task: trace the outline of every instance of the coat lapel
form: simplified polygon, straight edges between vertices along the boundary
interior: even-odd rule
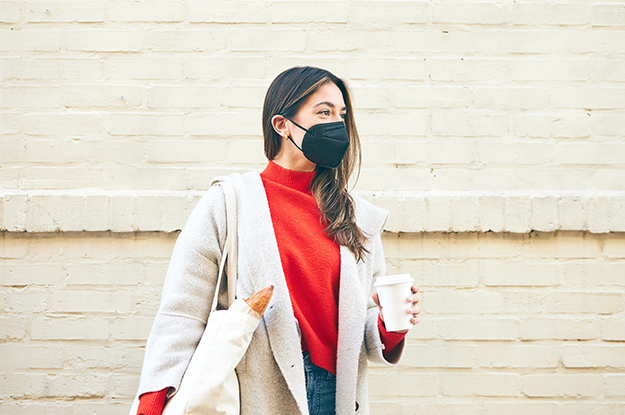
[[[239,224],[238,231],[239,261],[245,261],[245,268],[239,267],[240,271],[246,268],[255,290],[274,284],[274,292],[270,307],[265,311],[264,317],[273,355],[302,413],[308,414],[303,362],[299,336],[279,253],[264,187],[258,173],[254,172],[239,177],[231,182],[235,188],[239,205],[237,211]]]

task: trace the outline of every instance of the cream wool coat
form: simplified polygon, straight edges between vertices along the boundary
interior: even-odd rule
[[[308,414],[302,353],[297,327],[282,267],[264,188],[258,172],[235,174],[215,180],[225,180],[232,184],[237,194],[238,238],[238,266],[237,297],[247,297],[262,288],[273,284],[275,288],[272,300],[253,336],[249,349],[237,369],[241,391],[241,415]],[[161,304],[148,339],[139,389],[139,393],[157,391],[169,386],[177,388],[203,332],[215,288],[219,262],[226,235],[225,197],[220,186],[212,186],[195,208],[175,245],[164,286]],[[389,365],[383,357],[377,321],[378,311],[370,296],[374,277],[385,273],[385,263],[380,235],[388,213],[354,196],[357,224],[369,237],[367,247],[370,253],[359,263],[346,247],[340,247],[340,272],[336,407],[337,415],[368,414],[367,359]],[[226,301],[225,283],[221,288],[219,302],[224,305]],[[355,412],[356,402],[360,408]]]

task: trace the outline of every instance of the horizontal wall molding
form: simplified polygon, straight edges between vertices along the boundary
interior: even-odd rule
[[[363,198],[392,212],[384,230],[391,232],[498,232],[527,233],[531,231],[586,231],[594,233],[625,232],[625,192],[575,192],[561,191],[523,192],[519,191],[497,192],[383,192],[357,191]],[[56,232],[97,231],[130,232],[143,231],[174,232],[182,229],[190,213],[204,193],[203,191],[126,191],[73,191],[0,191],[0,231],[17,232]]]

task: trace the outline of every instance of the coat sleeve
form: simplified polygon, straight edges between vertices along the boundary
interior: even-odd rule
[[[378,225],[370,238],[368,261],[371,261],[371,278],[369,286],[369,292],[367,300],[367,309],[365,325],[365,345],[367,353],[367,357],[370,361],[387,365],[394,365],[398,363],[403,353],[405,341],[400,342],[393,353],[394,361],[390,362],[386,360],[383,354],[384,347],[378,326],[378,319],[379,309],[370,296],[375,292],[373,285],[376,277],[386,275],[386,267],[381,235],[389,213],[377,208],[381,212],[378,221]]]
[[[210,310],[210,306],[216,287],[221,250],[224,244],[226,235],[226,212],[224,195],[220,186],[212,186],[196,206],[176,242],[166,276],[160,306],[147,342],[138,394],[155,391],[171,386],[169,396],[179,387],[182,377],[201,338]],[[225,291],[219,298],[226,299]]]

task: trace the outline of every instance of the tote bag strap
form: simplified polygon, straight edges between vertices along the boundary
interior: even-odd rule
[[[226,273],[228,279],[227,283],[228,289],[228,307],[234,302],[235,298],[237,271],[237,262],[238,258],[237,249],[237,219],[236,194],[234,189],[231,184],[222,181],[214,184],[221,186],[224,192],[226,201],[227,225],[227,235],[219,267],[219,272],[214,296],[211,307],[211,312],[215,310],[217,305],[220,286],[224,271],[227,266]]]

